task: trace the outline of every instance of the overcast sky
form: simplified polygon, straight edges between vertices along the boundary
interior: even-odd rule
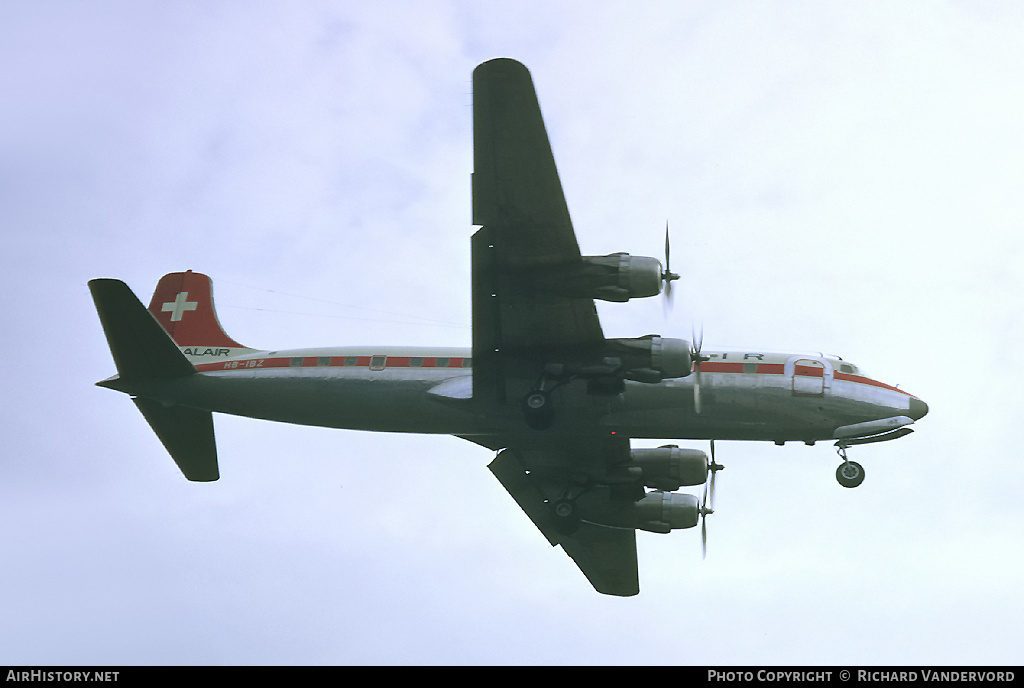
[[[1024,143],[1024,12],[1018,2],[543,2],[7,2],[0,6],[0,280],[6,365],[0,457],[0,664],[610,663],[663,664],[1021,664],[1024,466],[1020,462]],[[664,223],[672,226],[677,308],[667,320],[657,299],[599,306],[610,336],[688,336],[693,322],[704,322],[705,345],[835,353],[923,398],[932,409],[907,439],[850,450],[868,474],[860,489],[838,486],[834,447],[720,442],[717,503],[704,562],[698,531],[638,535],[641,595],[626,600],[598,595],[561,549],[552,549],[486,468],[491,452],[453,437],[376,435],[216,416],[222,479],[209,485],[187,483],[127,397],[92,385],[115,371],[85,283],[94,276],[123,278],[147,304],[160,275],[189,268],[212,275],[221,322],[233,338],[257,349],[359,344],[470,345],[471,72],[476,64],[499,55],[520,59],[533,75],[582,250],[660,256]]]

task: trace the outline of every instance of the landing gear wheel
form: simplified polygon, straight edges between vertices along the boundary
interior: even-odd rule
[[[580,523],[580,518],[574,501],[567,499],[560,499],[553,502],[551,506],[556,530],[565,535],[570,535],[578,530]]]
[[[852,488],[859,486],[864,480],[865,476],[865,472],[862,466],[856,462],[847,460],[839,466],[836,472],[836,477],[838,481],[843,487]]]
[[[531,428],[537,430],[543,430],[548,428],[552,425],[554,418],[554,410],[549,393],[539,390],[534,390],[525,396],[522,403],[522,408],[527,425]]]

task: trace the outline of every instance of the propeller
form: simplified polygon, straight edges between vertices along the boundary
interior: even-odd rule
[[[664,302],[666,314],[672,308],[672,282],[680,279],[680,275],[670,271],[670,244],[668,222],[666,222],[665,243],[665,269],[661,276],[662,281],[665,283],[664,288]]]
[[[714,440],[710,439],[711,453],[711,463],[708,468],[711,473],[710,482],[710,504],[712,509],[714,508],[715,500],[715,477],[718,471],[723,470],[724,466],[716,462],[715,457],[715,449]]]
[[[696,415],[701,413],[700,385],[701,381],[701,363],[710,359],[701,354],[703,339],[703,327],[702,325],[699,338],[691,329],[691,339],[693,343],[693,348],[691,355],[695,365],[694,402]],[[672,282],[680,279],[680,275],[670,271],[670,237],[668,221],[666,222],[665,239],[665,268],[661,278],[664,283],[664,305],[666,316],[672,305]]]
[[[702,524],[702,557],[706,559],[707,544],[706,516],[714,513],[715,481],[717,471],[721,470],[725,467],[719,464],[715,460],[714,440],[712,438],[711,443],[711,463],[708,467],[711,473],[710,479],[705,484],[703,502],[700,507],[700,512]]]
[[[698,336],[691,328],[691,336],[693,344],[693,349],[691,354],[694,364],[694,372],[695,376],[694,383],[694,399],[695,413],[699,415],[701,412],[701,398],[700,394],[701,374],[701,363],[710,360],[710,358],[701,354],[703,343],[703,327],[702,325]]]
[[[707,550],[707,539],[706,516],[714,513],[713,509],[708,508],[708,483],[705,483],[705,486],[703,500],[699,510],[701,521],[702,553],[702,558],[706,558]],[[712,472],[712,480],[714,475]]]

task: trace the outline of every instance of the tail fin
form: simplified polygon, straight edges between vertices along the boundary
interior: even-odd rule
[[[149,311],[171,337],[183,353],[193,364],[213,361],[257,351],[240,344],[227,335],[220,324],[214,307],[211,279],[206,275],[190,271],[170,273],[160,279],[149,306]]]
[[[89,284],[120,378],[106,380],[98,384],[132,394],[195,374],[196,370],[125,283],[113,279],[94,279]],[[211,411],[167,404],[162,400],[138,396],[133,399],[138,407],[187,479],[194,481],[217,481],[219,474]]]

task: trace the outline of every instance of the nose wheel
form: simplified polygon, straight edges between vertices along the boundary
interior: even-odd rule
[[[854,488],[860,485],[864,480],[865,476],[865,472],[863,468],[859,463],[849,460],[846,455],[845,446],[840,445],[838,449],[839,456],[843,459],[843,463],[837,468],[836,475],[837,480],[843,487],[850,488]]]

